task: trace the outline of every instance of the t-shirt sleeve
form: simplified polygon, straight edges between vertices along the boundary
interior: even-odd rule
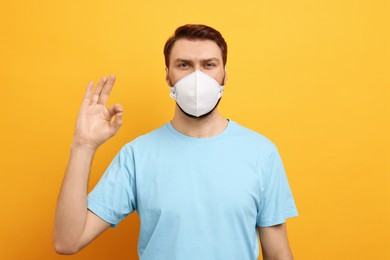
[[[92,212],[105,221],[111,224],[111,227],[114,228],[129,214],[133,212],[136,208],[136,191],[134,167],[134,162],[131,150],[126,146],[124,146],[115,157],[97,184],[87,197],[87,206]]]
[[[283,164],[277,149],[275,145],[273,148],[265,164],[267,165],[263,171],[262,177],[262,189],[257,216],[257,226],[266,227],[284,223],[286,218],[298,216],[298,212],[294,200],[288,181]]]

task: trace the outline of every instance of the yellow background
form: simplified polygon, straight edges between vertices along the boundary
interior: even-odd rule
[[[389,23],[389,1],[324,0],[268,1],[126,1],[122,0],[100,1],[61,1],[38,0],[34,1],[3,1],[0,16],[1,84],[1,101],[0,156],[1,160],[0,215],[2,226],[0,234],[0,259],[59,259],[64,257],[56,255],[51,244],[56,200],[65,170],[76,117],[88,80],[97,81],[101,76],[116,73],[117,81],[108,104],[119,103],[125,107],[124,123],[119,133],[99,149],[94,160],[89,189],[93,188],[114,156],[123,145],[137,136],[158,127],[171,119],[174,106],[164,79],[163,44],[178,26],[187,23],[205,23],[221,31],[229,45],[227,69],[229,78],[220,108],[225,116],[265,135],[277,145],[281,154],[300,215],[287,221],[290,243],[296,260],[363,259],[390,259],[390,168]],[[82,251],[68,259],[137,259],[138,217],[135,213],[126,218],[116,229],[110,229]]]

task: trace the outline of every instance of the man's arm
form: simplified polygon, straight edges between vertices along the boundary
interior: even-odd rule
[[[110,226],[110,224],[104,221],[87,209],[87,192],[90,170],[94,155],[98,147],[116,133],[121,126],[123,109],[120,105],[115,105],[107,109],[105,106],[110,92],[115,81],[115,77],[111,76],[108,80],[103,76],[92,92],[93,85],[92,81],[87,87],[77,120],[73,142],[71,148],[70,157],[57,202],[53,239],[53,244],[56,252],[60,254],[73,254],[79,251]],[[110,121],[114,117],[113,123]]]
[[[56,216],[53,239],[55,250],[58,254],[73,254],[79,251],[93,240],[100,234],[109,227],[110,224],[102,220],[87,209],[87,187],[91,164],[94,152],[85,148],[72,146],[68,166],[57,202]]]
[[[286,228],[286,223],[268,227],[258,227],[264,260],[293,260],[293,256],[289,245]]]

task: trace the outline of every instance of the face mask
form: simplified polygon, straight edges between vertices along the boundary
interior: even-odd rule
[[[197,70],[192,73],[179,80],[173,87],[170,87],[170,97],[176,100],[176,101],[182,110],[191,115],[198,117],[202,115],[206,114],[212,110],[215,106],[223,94],[224,86],[221,86],[215,79],[203,72]]]

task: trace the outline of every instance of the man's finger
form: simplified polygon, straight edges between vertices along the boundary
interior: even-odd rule
[[[100,95],[103,88],[103,87],[107,81],[107,78],[103,76],[100,80],[96,86],[94,91],[93,92],[92,99],[91,103],[97,103]]]
[[[111,117],[115,116],[118,113],[120,113],[124,111],[123,107],[119,104],[116,104],[107,109],[110,114]]]
[[[86,90],[85,91],[84,97],[82,102],[82,106],[85,105],[90,104],[91,102],[92,89],[94,85],[93,81],[90,81],[87,86]]]
[[[104,87],[101,92],[98,100],[98,104],[106,105],[109,95],[115,82],[116,78],[116,76],[111,74],[107,82],[104,86]]]
[[[111,137],[117,133],[122,124],[122,117],[123,113],[121,112],[117,114],[116,113],[114,120],[110,126],[110,135]]]

